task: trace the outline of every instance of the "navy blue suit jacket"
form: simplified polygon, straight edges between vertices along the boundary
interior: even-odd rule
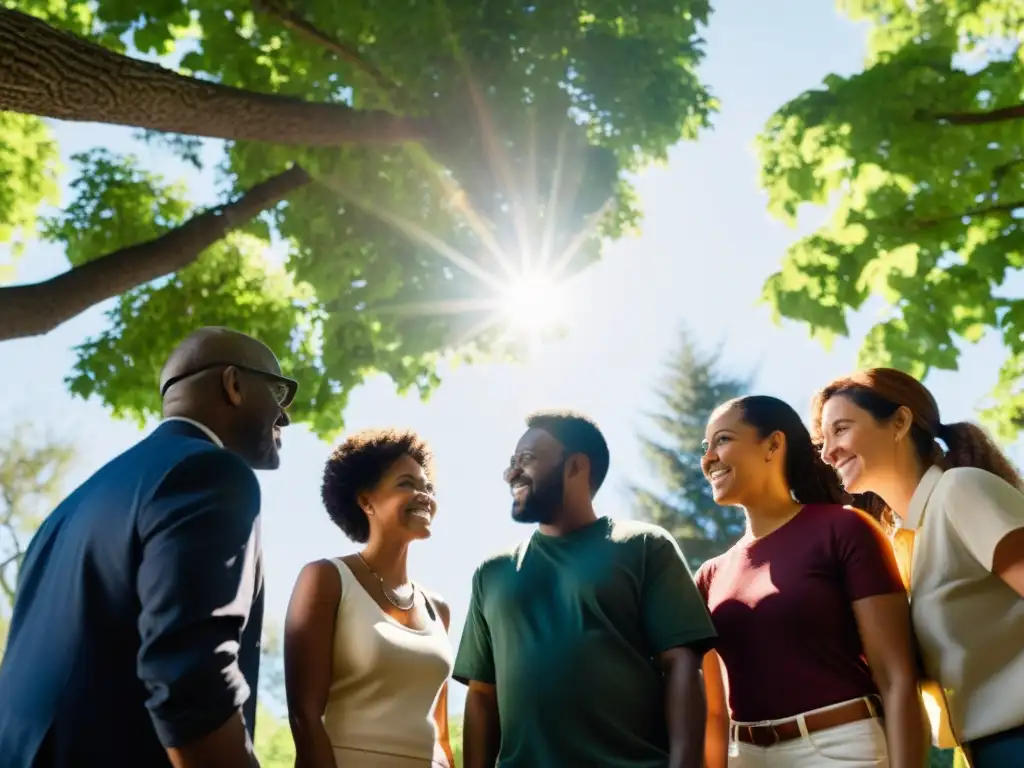
[[[5,768],[169,767],[165,748],[189,743],[217,729],[242,707],[250,733],[254,727],[263,600],[259,522],[260,490],[253,471],[236,455],[215,445],[195,425],[171,420],[159,426],[153,434],[103,467],[59,505],[33,537],[21,569],[6,653],[0,666],[0,764]]]

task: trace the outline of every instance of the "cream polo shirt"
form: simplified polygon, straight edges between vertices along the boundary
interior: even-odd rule
[[[994,474],[970,466],[945,471],[934,465],[926,472],[912,498],[904,528],[915,530],[911,575],[911,612],[927,676],[940,684],[947,699],[951,725],[959,741],[966,742],[1024,724],[1024,600],[999,577],[991,573],[995,547],[1008,533],[1024,526],[1024,494]]]

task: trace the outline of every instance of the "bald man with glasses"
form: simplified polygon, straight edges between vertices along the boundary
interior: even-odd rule
[[[203,328],[186,338],[171,355],[160,377],[164,420],[152,434],[102,468],[59,505],[32,539],[21,569],[6,653],[0,666],[0,764],[20,768],[80,768],[92,766],[251,768],[257,764],[252,750],[264,601],[261,545],[259,538],[260,489],[253,470],[278,468],[282,428],[289,423],[286,410],[296,395],[297,382],[284,376],[272,350],[249,336],[225,328]]]

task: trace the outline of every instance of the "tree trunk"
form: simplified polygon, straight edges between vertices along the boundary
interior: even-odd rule
[[[39,19],[0,6],[0,110],[67,120],[124,125],[165,132],[232,140],[262,141],[288,145],[333,146],[348,144],[388,144],[426,138],[427,121],[403,118],[382,111],[357,111],[344,104],[318,104],[284,96],[263,94],[182,76],[155,64],[120,55],[52,27]]]
[[[258,184],[235,201],[198,214],[180,226],[153,240],[108,254],[42,282],[0,288],[0,341],[45,334],[94,305],[155,279],[175,272],[193,263],[202,251],[286,196],[312,181],[302,168],[295,166]]]

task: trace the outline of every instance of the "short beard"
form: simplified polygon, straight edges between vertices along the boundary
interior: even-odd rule
[[[529,493],[520,507],[513,500],[512,509],[512,517],[515,522],[530,524],[538,524],[545,525],[553,523],[557,517],[564,497],[564,463],[554,469],[537,484],[532,485]]]
[[[273,470],[279,468],[280,460],[272,430],[268,433],[265,427],[256,421],[249,421],[241,431],[240,449],[243,445],[245,453],[238,452],[253,470]]]

